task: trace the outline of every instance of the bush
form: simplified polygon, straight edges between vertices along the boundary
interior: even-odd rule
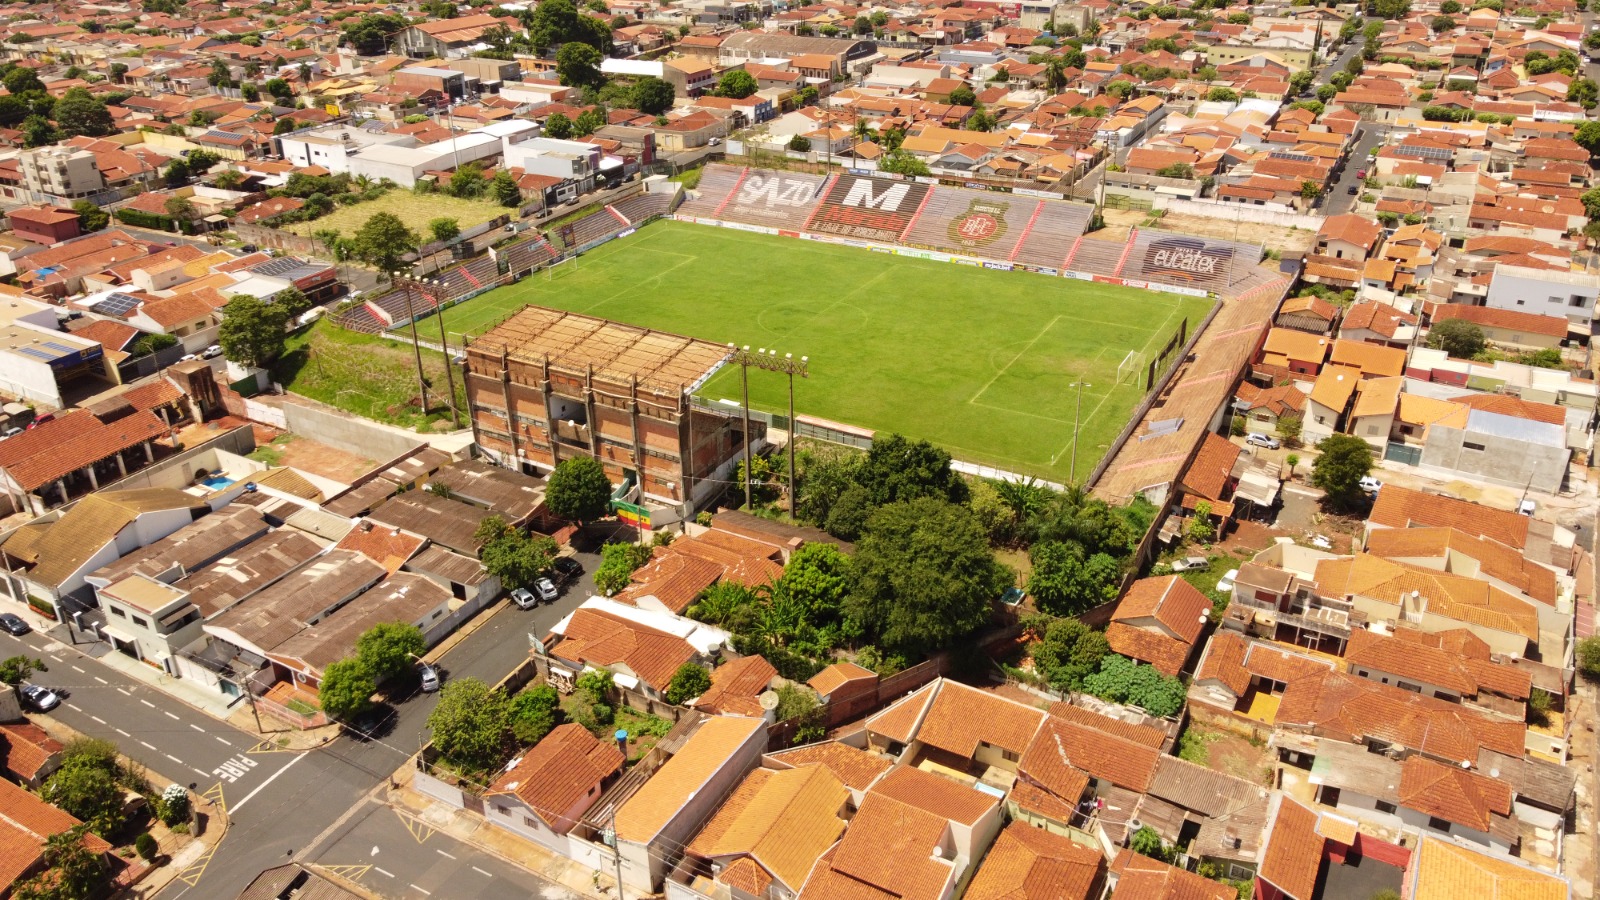
[[[694,662],[685,662],[675,672],[669,684],[666,694],[667,702],[677,705],[700,696],[711,687],[711,677],[704,667]]]
[[[154,859],[159,850],[159,845],[150,833],[145,832],[139,834],[135,840],[135,849],[140,858],[148,862]]]
[[[158,817],[162,823],[170,828],[187,822],[190,817],[190,796],[181,784],[171,784],[163,791],[156,804]]]
[[[561,722],[560,698],[555,688],[547,684],[539,684],[517,695],[511,702],[510,709],[511,729],[518,741],[526,745],[536,744]]]
[[[1139,706],[1158,718],[1177,714],[1183,707],[1186,691],[1184,684],[1180,680],[1163,675],[1151,666],[1136,663],[1129,659],[1113,654],[1105,657],[1101,662],[1099,671],[1084,678],[1084,690],[1102,699]]]
[[[1600,636],[1589,636],[1578,641],[1576,651],[1579,671],[1585,676],[1593,680],[1600,681]]]

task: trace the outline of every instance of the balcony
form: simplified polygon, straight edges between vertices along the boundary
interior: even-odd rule
[[[557,438],[564,443],[582,447],[587,450],[591,441],[591,432],[588,426],[564,420],[556,420],[555,425],[555,433]]]

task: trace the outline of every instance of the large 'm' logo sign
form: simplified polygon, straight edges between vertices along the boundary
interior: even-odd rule
[[[902,183],[889,184],[882,193],[874,195],[873,190],[873,183],[864,179],[858,179],[851,186],[848,192],[841,202],[844,206],[883,210],[887,212],[897,212],[910,190],[910,185]]]
[[[814,231],[876,241],[895,242],[909,224],[912,216],[922,203],[929,189],[927,184],[904,182],[885,182],[854,176],[841,176],[809,227]]]

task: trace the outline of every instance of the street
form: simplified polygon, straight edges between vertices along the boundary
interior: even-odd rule
[[[404,883],[386,884],[381,874],[357,879],[384,896],[425,897],[430,890],[466,889],[465,873],[487,881],[488,887],[471,887],[471,896],[565,897],[560,890],[490,855],[440,834],[433,843],[446,851],[425,857],[395,840],[407,834],[397,814],[366,796],[411,756],[425,739],[425,720],[438,702],[438,695],[416,693],[397,702],[388,720],[369,736],[342,736],[313,751],[289,751],[202,713],[169,694],[101,663],[86,650],[104,651],[103,645],[72,646],[55,638],[59,628],[48,634],[34,632],[19,638],[0,632],[0,654],[37,656],[49,668],[29,680],[63,692],[63,704],[46,715],[89,736],[112,740],[127,757],[168,779],[221,798],[230,830],[213,855],[199,859],[157,896],[172,900],[196,890],[195,897],[231,898],[263,870],[300,857],[308,860],[372,865],[370,847],[393,848],[381,863],[385,871],[406,873]],[[586,571],[554,603],[526,611],[508,603],[482,620],[476,629],[438,659],[447,681],[472,676],[494,684],[527,656],[529,634],[541,635],[593,593],[592,573],[599,563],[598,554],[579,554]],[[337,822],[341,825],[317,848],[310,842]],[[340,823],[358,804],[370,804],[379,814],[364,809]],[[406,893],[412,883],[426,890]]]

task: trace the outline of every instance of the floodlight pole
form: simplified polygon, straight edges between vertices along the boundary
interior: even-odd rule
[[[792,520],[796,519],[795,410],[794,395],[794,376],[808,377],[808,357],[803,356],[796,360],[789,352],[780,357],[774,349],[760,348],[752,354],[748,345],[734,350],[733,361],[740,366],[743,391],[745,451],[746,464],[744,482],[745,503],[748,509],[752,503],[750,477],[752,468],[750,464],[748,370],[750,366],[787,375],[789,382],[788,398],[789,512]]]
[[[1074,428],[1071,460],[1069,470],[1069,482],[1075,486],[1077,484],[1075,472],[1078,452],[1079,430],[1080,423],[1082,388],[1093,386],[1084,382],[1078,381],[1067,386],[1077,388],[1077,396],[1075,405]]]
[[[454,360],[448,345],[446,331],[444,326],[442,301],[443,295],[443,282],[438,279],[428,279],[425,283],[433,290],[431,299],[435,304],[437,321],[439,329],[441,346],[445,360],[445,368],[449,390],[449,403],[453,426],[458,429],[461,427],[453,375]]]
[[[420,347],[412,301],[409,276],[397,272],[392,273],[392,282],[400,284],[405,299],[410,331],[413,343],[423,414],[425,418],[429,407],[426,380],[422,360],[420,353]]]

